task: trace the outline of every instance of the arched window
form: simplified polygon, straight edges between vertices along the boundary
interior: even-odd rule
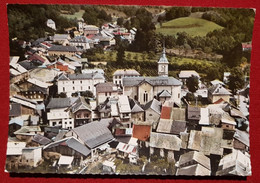
[[[148,100],[148,94],[146,90],[144,94],[143,93],[144,102],[147,102]]]

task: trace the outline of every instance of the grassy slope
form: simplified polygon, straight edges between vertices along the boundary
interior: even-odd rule
[[[63,16],[69,19],[71,19],[78,18],[76,19],[81,18],[82,18],[83,14],[84,14],[84,10],[79,10],[81,11],[74,13],[76,14],[71,15],[67,14],[61,14],[61,16]]]
[[[205,36],[207,33],[216,29],[220,29],[224,28],[218,25],[213,22],[198,18],[186,17],[183,18],[179,18],[166,22],[161,25],[164,27],[171,27],[169,28],[160,28],[160,26],[157,26],[156,31],[156,32],[169,35],[174,35],[178,32],[185,32],[192,36]]]

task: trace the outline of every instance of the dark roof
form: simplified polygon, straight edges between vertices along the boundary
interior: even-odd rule
[[[132,99],[129,98],[129,102],[131,110],[132,113],[143,112],[144,112],[143,108],[140,106],[136,100]]]
[[[188,119],[189,120],[200,120],[200,116],[201,118],[200,113],[200,109],[201,108],[197,107],[188,106],[187,110],[188,114],[187,113]]]
[[[43,94],[47,94],[47,88],[43,88],[33,84],[29,89],[28,87],[28,91],[31,92],[42,92]]]
[[[156,113],[160,114],[161,112],[161,104],[158,100],[154,99],[152,100],[146,104],[145,103],[144,110],[146,110],[150,108],[156,112]]]
[[[72,131],[76,133],[83,142],[90,148],[94,148],[107,142],[113,139],[114,138],[109,130],[104,124],[97,122],[92,122],[87,124],[86,124],[76,128],[72,129]]]
[[[114,92],[118,90],[114,88],[116,87],[116,85],[110,82],[106,82],[108,83],[98,83],[96,86],[96,91],[97,93],[104,92]]]
[[[86,74],[72,74],[66,75],[62,74],[58,79],[59,80],[77,80],[92,79],[105,79],[104,76],[98,73],[88,73]]]
[[[69,107],[72,103],[71,99],[69,98],[52,98],[48,105],[47,104],[47,109],[51,109],[64,108]]]
[[[213,95],[231,95],[231,93],[225,88],[221,85],[219,84],[215,85],[212,86],[212,87],[208,89],[208,93],[209,92]]]
[[[43,136],[39,134],[36,134],[32,139],[32,141],[39,143],[41,145],[46,145],[52,142],[51,141],[51,140],[46,137]]]
[[[179,132],[184,132],[186,129],[186,121],[173,120],[175,121],[164,119],[160,119],[157,130],[157,132],[164,133],[176,134],[178,135],[181,133]]]
[[[74,113],[78,111],[79,110],[86,110],[91,111],[91,106],[88,104],[86,102],[84,98],[85,97],[80,97],[72,104],[71,109],[73,114]]]
[[[163,51],[158,61],[158,63],[167,63],[168,64],[169,63],[167,57],[166,56],[166,52],[164,47],[163,50]]]
[[[59,141],[54,142],[46,146],[44,149],[52,148],[60,145],[66,145],[71,148],[83,155],[85,156],[89,155],[91,151],[89,151],[91,150],[82,144],[77,140],[73,137],[70,137],[70,138],[63,139]]]
[[[60,140],[64,138],[65,134],[69,131],[65,130],[60,130],[56,137],[54,139],[55,142]]]
[[[77,50],[75,46],[65,46],[57,45],[53,45],[50,49],[49,47],[49,51],[54,51],[69,52],[77,52]]]
[[[16,117],[21,115],[21,104],[15,103],[11,103],[13,104],[10,104],[9,116],[12,117]]]
[[[244,144],[249,147],[250,143],[249,145],[249,134],[246,132],[236,129],[236,131],[234,135],[234,139],[236,139]]]
[[[67,142],[66,142],[69,147],[82,154],[85,156],[89,155],[91,151],[89,151],[91,150],[79,142],[75,139],[73,138],[69,138],[71,139],[67,140]]]
[[[19,64],[27,70],[30,70],[35,68],[39,66],[39,64],[37,62],[25,60],[17,63]]]
[[[146,82],[153,86],[180,86],[182,83],[178,80],[172,77],[164,77],[158,76],[160,77],[124,77],[123,80],[123,86],[136,86],[142,83],[142,82]]]
[[[196,161],[196,163],[200,164],[206,168],[210,170],[211,169],[210,160],[209,158],[205,156],[202,152],[192,151],[186,153],[181,155],[179,161],[179,165],[180,167],[187,166],[187,163],[194,161]]]

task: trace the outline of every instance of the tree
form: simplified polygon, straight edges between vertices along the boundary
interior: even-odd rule
[[[122,26],[124,21],[125,20],[121,17],[117,19],[117,24],[118,26]]]
[[[94,98],[94,96],[92,92],[88,90],[87,90],[83,92],[80,92],[80,95],[84,97],[93,98]]]
[[[198,83],[199,85],[198,78],[198,77],[192,75],[192,77],[188,78],[186,82],[187,88],[188,86],[189,91],[193,93],[196,92],[197,88],[198,90]]]
[[[233,94],[236,94],[237,90],[242,89],[244,86],[245,85],[244,74],[241,68],[239,67],[234,67],[236,68],[232,68],[230,73],[228,85],[230,90],[231,90]]]

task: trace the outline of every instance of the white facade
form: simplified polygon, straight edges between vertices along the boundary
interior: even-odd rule
[[[115,73],[113,75],[113,83],[117,85],[122,85],[123,81],[122,83],[124,77],[137,77],[141,75],[135,70],[133,69],[126,69],[124,70],[119,70],[115,71]]]
[[[55,22],[51,19],[48,19],[47,22],[47,26],[54,30],[56,30],[56,26]]]
[[[42,148],[40,147],[27,147],[29,148],[24,148],[22,151],[22,159],[26,161],[26,163],[30,166],[37,167],[38,162],[42,159]]]
[[[64,111],[68,108],[62,108],[58,109],[51,109],[50,112],[47,113],[47,117],[49,121],[49,126],[62,126],[62,128],[67,129],[73,129],[74,127],[74,120],[75,119],[71,118],[70,111]]]
[[[76,79],[58,80],[57,84],[58,88],[58,92],[59,94],[63,92],[67,93],[67,96],[70,97],[72,93],[79,92],[87,91],[91,91],[95,97],[96,95],[96,90],[95,85],[99,83],[103,83],[105,82],[105,78],[103,76],[98,78],[92,77],[93,78]]]

